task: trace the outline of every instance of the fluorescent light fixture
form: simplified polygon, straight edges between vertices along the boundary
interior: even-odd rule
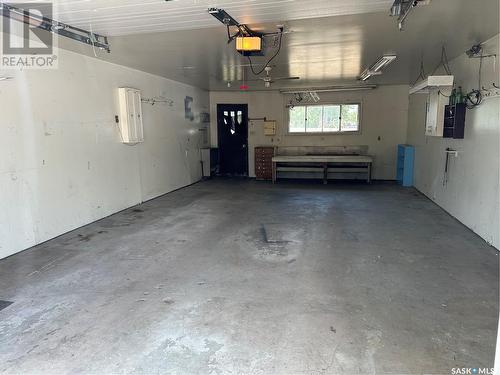
[[[359,80],[364,81],[368,80],[371,77],[377,75],[381,75],[382,73],[382,69],[384,68],[393,62],[397,57],[396,55],[384,55],[375,63],[369,68],[367,69],[360,75]]]
[[[360,76],[358,80],[365,81],[372,77],[373,76],[382,75],[382,72],[380,71],[374,71],[366,69]]]
[[[397,57],[396,55],[384,55],[383,57],[372,66],[370,70],[377,72],[381,70],[386,66],[393,62]]]
[[[316,103],[320,101],[320,98],[316,91],[313,91],[309,93],[310,97],[311,97],[312,101]]]
[[[369,90],[376,89],[378,86],[374,84],[370,85],[343,85],[322,87],[304,88],[299,88],[281,89],[279,93],[286,94],[294,94],[309,93],[313,92],[317,93],[326,92],[333,92],[354,91]]]

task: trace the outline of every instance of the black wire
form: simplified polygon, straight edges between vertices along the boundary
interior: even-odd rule
[[[481,90],[482,84],[481,86],[482,76],[481,78],[482,74],[483,58],[483,50],[481,50],[480,61],[479,65],[478,82],[478,90]]]
[[[466,105],[468,109],[473,109],[481,104],[483,100],[483,96],[480,90],[472,90],[471,92],[466,95]]]
[[[247,57],[249,61],[250,67],[253,74],[257,76],[264,72],[265,70],[273,60],[277,57],[281,50],[282,44],[282,42],[283,32],[280,32],[279,45],[277,52],[270,58],[264,66],[263,69],[258,72],[255,72],[251,58],[248,55]]]
[[[483,100],[483,95],[481,91],[482,89],[481,80],[482,82],[482,71],[483,61],[484,55],[483,57],[483,52],[481,49],[480,61],[479,65],[478,78],[478,88],[473,90],[467,94],[466,95],[466,105],[468,109],[473,109],[481,104]]]

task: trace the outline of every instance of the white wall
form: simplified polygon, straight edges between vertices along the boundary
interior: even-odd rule
[[[486,99],[483,104],[475,109],[467,111],[465,135],[465,140],[451,140],[424,136],[425,108],[425,95],[412,95],[410,99],[408,131],[408,143],[416,145],[415,178],[415,186],[439,205],[494,246],[500,249],[499,198],[499,177],[500,159],[499,148],[500,130],[499,97]],[[450,62],[452,72],[456,78],[457,86],[461,86],[467,91],[478,87],[478,59],[469,59],[465,54]],[[494,71],[494,59],[484,59],[482,80],[484,87],[491,87],[492,83],[499,84],[499,73]],[[443,186],[446,152],[447,147],[461,151],[457,158],[451,157],[447,184]],[[485,43],[485,53],[498,53],[499,35]]]
[[[163,78],[66,51],[59,50],[59,69],[51,71],[0,72],[7,75],[14,76],[13,80],[0,82],[0,128],[2,132],[0,139],[0,258],[7,256],[123,209],[197,181],[201,176],[199,152],[200,140],[199,124],[184,119],[184,99],[187,95],[194,98],[194,112],[208,111],[208,92]],[[143,104],[145,143],[134,146],[121,145],[119,132],[113,116],[118,113],[116,105],[116,89],[122,85],[141,89],[143,97],[156,97],[162,94],[175,101],[172,107],[162,104],[151,105]]]
[[[254,169],[254,147],[264,145],[291,146],[350,146],[367,145],[369,149],[368,153],[374,157],[374,164],[373,175],[375,179],[395,179],[397,144],[404,143],[406,139],[408,112],[408,86],[383,86],[371,91],[365,91],[334,93],[320,93],[321,103],[329,103],[358,102],[362,104],[361,134],[351,135],[295,135],[287,134],[286,113],[286,101],[285,96],[276,91],[246,92],[210,92],[211,129],[211,140],[213,147],[217,147],[217,104],[249,104],[249,118],[257,118],[266,117],[271,120],[276,120],[278,125],[276,137],[263,136],[263,122],[255,121],[249,123],[249,168],[250,176],[255,176]]]

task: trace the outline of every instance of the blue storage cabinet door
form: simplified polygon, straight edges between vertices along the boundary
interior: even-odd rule
[[[409,187],[413,186],[414,163],[414,159],[415,151],[413,146],[408,146],[410,147],[406,147],[405,161],[404,168],[405,171],[403,179],[403,186]]]
[[[404,145],[398,145],[397,162],[397,172],[396,179],[399,184],[403,184],[404,170],[404,166],[405,150]]]
[[[414,162],[415,150],[413,146],[405,145],[398,145],[397,166],[397,182],[403,186],[408,187],[413,186],[413,176]]]

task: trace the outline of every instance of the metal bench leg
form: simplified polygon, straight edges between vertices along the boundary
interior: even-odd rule
[[[325,163],[323,165],[323,184],[328,184],[328,165],[329,164]]]

